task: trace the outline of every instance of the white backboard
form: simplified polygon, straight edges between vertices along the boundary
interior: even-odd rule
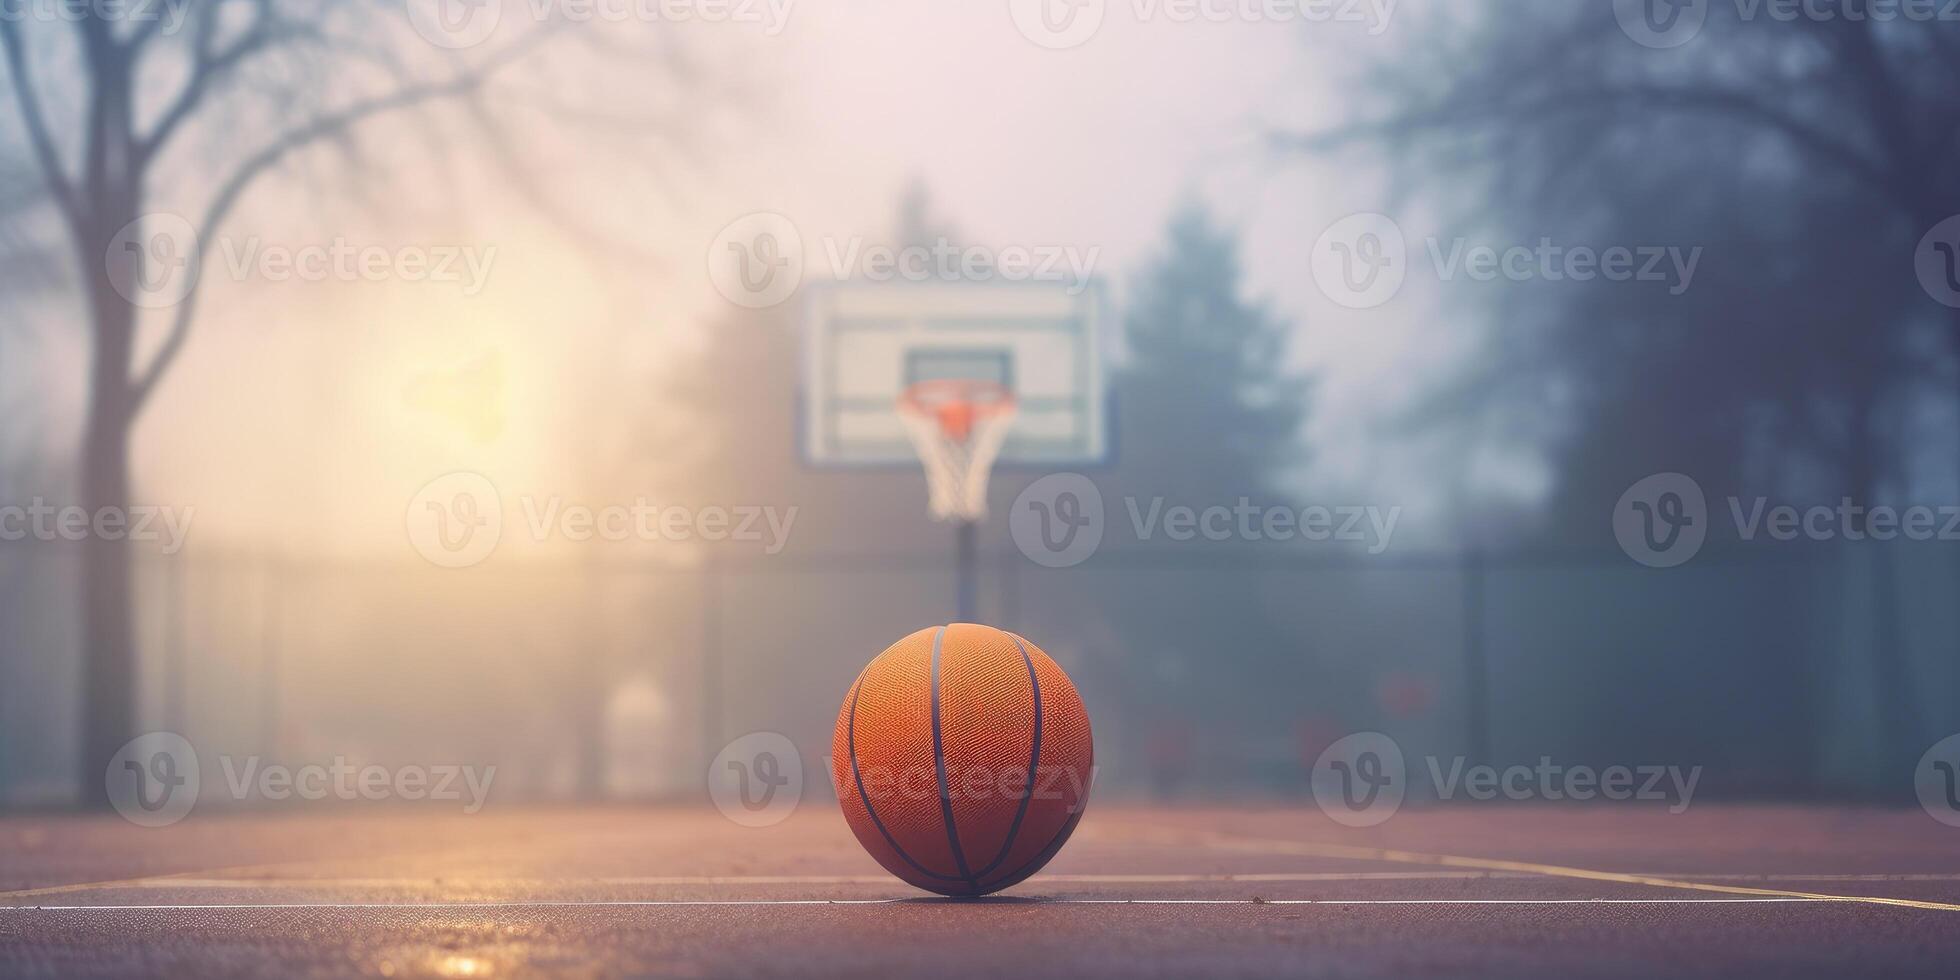
[[[817,285],[807,296],[799,441],[804,462],[819,467],[919,465],[896,409],[904,387],[920,381],[953,378],[990,380],[1009,386],[1017,400],[1017,414],[998,461],[1003,466],[1094,465],[1105,461],[1109,451],[1107,401],[1102,353],[1100,287],[1060,283],[850,282]]]

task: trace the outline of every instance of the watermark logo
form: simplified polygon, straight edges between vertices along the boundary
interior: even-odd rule
[[[1070,801],[1065,812],[1076,813],[1084,807],[1095,776],[1094,769],[1068,765],[1036,765],[1031,771],[1026,765],[1007,764],[997,766],[962,764],[948,759],[942,767],[931,764],[895,767],[865,764],[852,770],[847,763],[840,774],[835,759],[829,759],[833,780],[852,779],[863,788],[863,798],[875,808],[886,803],[946,800],[955,803],[1005,800]]]
[[[443,568],[460,568],[476,565],[491,556],[501,538],[503,518],[502,500],[496,487],[484,476],[470,472],[453,472],[430,481],[410,500],[405,518],[409,540],[414,549],[430,562]]]
[[[635,23],[673,25],[693,23],[759,25],[766,36],[775,37],[783,31],[796,0],[405,0],[408,16],[415,31],[432,44],[449,49],[473,48],[492,38],[508,8],[536,23],[615,24]]]
[[[766,555],[777,555],[786,547],[800,509],[794,505],[779,509],[772,505],[709,506],[698,508],[659,505],[642,496],[630,504],[619,503],[596,506],[565,502],[557,496],[539,497],[527,494],[519,498],[525,525],[534,540],[542,541],[554,535],[573,542],[686,542],[690,541],[752,543],[761,544]]]
[[[594,505],[571,502],[556,494],[515,493],[517,520],[509,526],[525,532],[536,542],[558,539],[574,543],[673,543],[690,542],[759,544],[765,554],[774,556],[786,548],[801,508],[795,506],[751,505],[691,507],[659,504],[643,496],[627,502]],[[406,517],[410,543],[433,564],[448,568],[470,567],[487,559],[503,537],[506,528],[504,494],[478,473],[451,473],[428,483],[411,499]]]
[[[1399,810],[1407,794],[1407,772],[1405,758],[1399,745],[1387,735],[1376,732],[1350,734],[1336,741],[1318,756],[1311,772],[1311,786],[1316,803],[1323,813],[1337,823],[1354,828],[1371,827],[1385,822]]]
[[[1178,25],[1243,23],[1254,24],[1350,25],[1362,27],[1371,36],[1379,36],[1389,28],[1398,0],[1129,0],[1130,13],[1138,23],[1160,21]],[[1010,12],[1018,30],[1030,41],[1052,51],[1078,47],[1094,37],[1102,25],[1107,6],[1105,0],[1009,0]]]
[[[175,214],[157,212],[144,215],[123,226],[111,240],[103,257],[108,280],[113,289],[132,305],[147,309],[162,309],[177,306],[195,289],[200,269],[198,233],[189,221]]]
[[[0,0],[0,21],[16,23],[33,22],[78,24],[87,21],[132,23],[165,36],[179,34],[187,19],[190,0]]]
[[[474,47],[489,39],[495,32],[502,18],[504,0],[405,0],[407,15],[414,30],[429,43],[448,49],[464,49]]]
[[[1370,555],[1380,555],[1389,547],[1401,513],[1400,507],[1306,505],[1261,506],[1244,496],[1229,504],[1195,505],[1172,501],[1162,496],[1146,498],[1131,495],[1120,498],[1129,530],[1136,542],[1168,541],[1179,545],[1196,542],[1336,542],[1365,544]],[[1029,485],[1017,498],[1009,513],[1009,531],[1018,549],[1032,561],[1049,568],[1066,568],[1083,563],[1097,551],[1106,536],[1105,502],[1094,482],[1079,473],[1061,473],[1048,475]]]
[[[1360,213],[1343,218],[1327,228],[1314,244],[1310,260],[1314,279],[1321,292],[1333,302],[1351,309],[1368,309],[1383,305],[1398,293],[1407,275],[1407,248],[1400,226],[1387,216],[1375,213]]]
[[[1049,50],[1065,50],[1081,46],[1094,37],[1101,27],[1106,11],[1106,0],[1009,0],[1010,14],[1019,32],[1031,42]]]
[[[1162,496],[1145,500],[1134,496],[1123,499],[1133,533],[1138,541],[1150,541],[1160,536],[1177,544],[1201,540],[1217,543],[1232,541],[1253,542],[1329,541],[1366,544],[1369,555],[1379,555],[1388,549],[1402,510],[1398,506],[1385,509],[1363,505],[1260,506],[1243,496],[1231,505],[1194,506],[1168,503]]]
[[[788,299],[802,283],[804,265],[803,242],[797,226],[785,216],[774,212],[755,212],[737,219],[723,228],[710,245],[707,259],[710,279],[717,291],[730,302],[749,309],[760,309],[776,305]]]
[[[1131,6],[1139,22],[1161,18],[1176,24],[1211,23],[1280,23],[1322,25],[1334,24],[1360,26],[1371,36],[1379,36],[1390,27],[1398,0],[1131,0]]]
[[[360,245],[338,236],[325,243],[310,243],[297,246],[264,242],[258,235],[237,239],[222,235],[218,240],[226,272],[237,282],[255,277],[268,282],[378,282],[392,280],[404,282],[458,284],[464,296],[477,296],[484,288],[497,256],[497,247],[466,245],[410,245],[404,246]]]
[[[844,238],[826,237],[822,243],[833,274],[837,279],[876,282],[1041,282],[1065,284],[1069,296],[1078,295],[1090,286],[1101,248],[1093,246],[1086,249],[1057,245],[989,247],[956,245],[943,237],[930,244],[912,244],[898,247],[882,244],[866,244],[861,237]]]
[[[1865,25],[1949,23],[1960,19],[1960,4],[1949,0],[1731,0],[1733,19],[1740,24],[1752,24],[1764,19],[1779,24],[1803,23]],[[1676,48],[1700,36],[1714,4],[1713,0],[1614,0],[1615,15],[1624,34],[1645,47],[1659,49]]]
[[[1325,815],[1346,827],[1369,827],[1385,822],[1400,809],[1415,781],[1427,776],[1427,792],[1440,802],[1610,801],[1666,804],[1667,812],[1678,816],[1690,807],[1703,772],[1702,766],[1654,765],[1562,765],[1545,755],[1534,765],[1496,766],[1470,763],[1463,757],[1424,756],[1421,773],[1410,769],[1398,742],[1383,733],[1368,732],[1350,735],[1331,744],[1316,761],[1311,777],[1316,802]]]
[[[1448,802],[1463,797],[1476,801],[1595,801],[1665,803],[1669,814],[1679,815],[1689,809],[1703,771],[1701,766],[1650,765],[1593,767],[1586,765],[1561,766],[1545,755],[1535,766],[1515,765],[1500,769],[1489,765],[1469,765],[1459,756],[1447,762],[1432,755],[1426,759],[1427,774],[1437,800]]]
[[[1057,245],[1011,245],[997,248],[956,244],[943,237],[933,242],[892,245],[866,241],[862,236],[821,236],[820,249],[807,246],[796,224],[775,212],[755,212],[729,223],[710,244],[707,260],[711,282],[724,299],[754,310],[781,304],[791,298],[808,275],[815,274],[809,261],[820,254],[828,263],[827,275],[838,281],[932,283],[1040,282],[1064,284],[1072,296],[1089,289],[1101,248]]]
[[[182,820],[193,810],[205,790],[218,789],[233,802],[343,801],[462,801],[465,814],[475,814],[483,808],[495,774],[495,766],[448,765],[387,767],[379,765],[356,765],[340,755],[330,762],[293,766],[265,763],[260,756],[221,756],[222,785],[201,780],[199,757],[189,740],[170,732],[153,732],[131,740],[114,755],[104,774],[111,805],[129,822],[146,827],[164,827]]]
[[[1932,299],[1948,307],[1960,309],[1960,215],[1955,215],[1937,223],[1922,239],[1915,252],[1915,272],[1922,287]]]
[[[1707,503],[1702,490],[1693,478],[1677,473],[1663,473],[1647,477],[1633,484],[1620,498],[1613,513],[1613,531],[1622,550],[1635,561],[1652,568],[1667,568],[1682,564],[1693,558],[1705,541],[1708,529]]]
[[[776,732],[754,732],[736,739],[723,748],[714,758],[707,773],[707,786],[710,799],[723,815],[738,825],[754,828],[772,826],[788,818],[800,802],[804,784],[804,773],[800,752],[788,737]]]
[[[1656,49],[1668,49],[1686,44],[1700,34],[1708,16],[1710,0],[1614,0],[1613,9],[1620,28],[1630,39],[1643,46]]]
[[[1104,502],[1098,487],[1085,475],[1074,473],[1059,473],[1045,476],[1033,482],[1018,495],[1009,512],[1010,534],[1018,549],[1031,561],[1048,568],[1066,568],[1081,564],[1096,552],[1104,535]]]
[[[1594,247],[1561,245],[1546,236],[1534,246],[1518,244],[1500,246],[1468,242],[1462,238],[1451,239],[1446,246],[1440,238],[1430,237],[1425,244],[1431,266],[1440,281],[1451,282],[1463,277],[1478,282],[1587,282],[1640,283],[1664,285],[1670,296],[1680,296],[1691,288],[1704,248],[1659,245]]]
[[[1543,236],[1534,244],[1472,242],[1465,237],[1422,239],[1429,272],[1440,282],[1456,281],[1534,283],[1594,282],[1657,284],[1666,287],[1671,296],[1680,296],[1691,287],[1705,249],[1700,246],[1645,245],[1596,247],[1562,244]],[[1371,309],[1394,299],[1412,270],[1409,248],[1400,225],[1383,215],[1364,212],[1335,221],[1317,240],[1309,257],[1314,279],[1323,294],[1335,303],[1353,309]]]
[[[1748,498],[1732,495],[1725,499],[1725,512],[1738,542],[1753,543],[1765,538],[1775,542],[1960,541],[1960,505],[1865,505],[1843,496],[1834,504],[1799,505],[1774,502],[1766,495]],[[1708,508],[1699,485],[1684,474],[1668,473],[1648,477],[1631,486],[1613,511],[1614,534],[1625,552],[1641,564],[1659,568],[1681,565],[1698,553],[1717,514]]]
[[[156,828],[174,824],[187,817],[196,804],[200,788],[199,760],[191,743],[181,735],[168,732],[151,732],[137,737],[122,746],[109,762],[104,774],[105,786],[110,803],[123,818],[139,826]]]
[[[399,801],[461,802],[463,814],[476,815],[486,803],[497,767],[448,764],[389,767],[376,764],[356,765],[343,756],[335,756],[330,763],[309,763],[297,767],[281,764],[266,764],[258,755],[245,757],[242,761],[228,755],[219,758],[226,788],[234,802],[259,801],[282,803],[294,800],[313,802],[332,800],[345,803]]]
[[[1960,733],[1948,737],[1932,746],[1922,757],[1915,771],[1915,789],[1922,808],[1935,820],[1947,826],[1960,828]]]
[[[92,511],[79,506],[57,506],[37,496],[27,505],[0,505],[0,541],[36,540],[41,542],[98,540],[160,543],[161,554],[174,555],[183,548],[196,513],[195,507],[178,508],[154,505],[137,505],[126,507],[102,507]]]
[[[372,282],[390,281],[457,284],[465,296],[476,296],[484,289],[497,256],[496,246],[438,244],[401,246],[353,243],[344,237],[296,245],[268,242],[259,236],[217,236],[215,250],[223,262],[205,263],[199,233],[187,220],[172,214],[154,212],[124,226],[112,239],[103,257],[110,285],[131,304],[148,310],[178,306],[189,296],[204,274],[217,273],[241,282],[254,278],[273,283]]]

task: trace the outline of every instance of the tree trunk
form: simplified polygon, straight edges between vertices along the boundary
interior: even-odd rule
[[[1871,539],[1869,509],[1877,504],[1884,482],[1882,463],[1888,447],[1882,444],[1884,425],[1880,390],[1875,386],[1862,389],[1853,417],[1845,488],[1866,511],[1855,530],[1864,536],[1863,549],[1869,556],[1868,615],[1870,619],[1870,663],[1876,712],[1879,772],[1890,772],[1902,759],[1909,763],[1918,754],[1909,748],[1918,728],[1912,670],[1900,621],[1903,614],[1895,564],[1899,557],[1896,545]]]
[[[1960,358],[1960,309],[1949,309],[1947,315],[1948,333],[1955,356]],[[1943,547],[1953,558],[1953,582],[1960,585],[1960,549],[1956,549],[1949,543]],[[1960,704],[1960,670],[1955,670],[1954,683],[1949,704]],[[1935,719],[1937,723],[1949,726],[1960,719],[1955,718],[1950,707],[1944,719]],[[1954,391],[1954,403],[1956,412],[1960,412],[1960,380],[1956,380]],[[1960,664],[1960,654],[1951,658],[1952,662]],[[1960,463],[1960,451],[1955,451],[1955,460]],[[1956,426],[1956,437],[1960,437],[1960,426]],[[1956,450],[1960,450],[1960,445],[1956,445]]]
[[[88,409],[81,450],[81,498],[92,519],[107,510],[127,519],[130,489],[128,449],[136,405],[131,376],[137,309],[112,279],[105,259],[114,237],[142,214],[143,164],[134,127],[130,51],[115,42],[111,25],[92,20],[81,22],[90,78],[81,170],[71,221],[80,281],[85,290],[93,344]],[[113,755],[137,732],[132,550],[125,539],[109,540],[91,530],[83,544],[81,587],[83,701],[79,796],[85,805],[100,807],[109,803],[106,768]],[[147,249],[136,252],[134,284],[142,284]]]
[[[81,588],[83,694],[81,780],[82,801],[97,806],[107,804],[106,768],[113,754],[136,733],[132,555],[127,541],[90,533],[83,544]],[[130,372],[135,311],[99,272],[88,278],[94,343],[88,416],[82,445],[81,492],[83,505],[92,516],[108,509],[120,512],[129,503]],[[98,238],[105,246],[116,225]],[[98,268],[104,251],[94,252]]]

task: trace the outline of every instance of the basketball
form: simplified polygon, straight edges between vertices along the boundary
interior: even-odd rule
[[[846,693],[835,731],[831,766],[843,813],[859,842],[888,872],[917,887],[946,896],[979,896],[1010,887],[1035,873],[1061,849],[1078,823],[1086,803],[1092,767],[1092,738],[1086,710],[1070,679],[1044,651],[1015,634],[984,625],[960,623],[923,629],[900,640],[872,660]]]

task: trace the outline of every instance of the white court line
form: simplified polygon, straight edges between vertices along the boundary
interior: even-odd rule
[[[1350,845],[1252,837],[1206,831],[1180,831],[1160,827],[1147,833],[1172,842],[1196,842],[1211,849],[1272,855],[1285,854],[1325,858],[1355,859],[1448,868],[1535,873],[1549,877],[1755,897],[1810,899],[1960,913],[1960,904],[1870,895],[1845,895],[1686,880],[1678,876],[1642,875],[1551,864]]]
[[[0,906],[0,912],[248,910],[437,910],[462,909],[817,906],[866,906],[911,904],[955,906],[988,905],[1099,905],[1304,906],[1311,905],[1356,906],[1608,905],[1835,904],[1831,899],[1788,897],[1691,899],[1396,899],[1392,900],[1314,899],[1031,899],[1001,901],[909,898],[846,900],[711,900],[434,903],[318,903]]]
[[[417,877],[278,877],[196,877],[162,876],[117,883],[112,887],[244,889],[286,887],[300,888],[465,887],[558,887],[821,885],[848,884],[891,885],[893,878],[888,875],[635,876],[550,878],[437,876]],[[1043,875],[1030,879],[1031,884],[1116,884],[1255,883],[1436,880],[1543,877],[1526,873],[1458,872],[1355,872],[1212,874],[1069,874]]]
[[[449,876],[415,877],[218,877],[160,876],[94,886],[102,890],[117,888],[146,889],[184,888],[245,890],[277,888],[526,887],[576,888],[581,887],[811,885],[857,884],[890,885],[890,875],[631,876],[555,878]],[[1538,874],[1495,871],[1414,871],[1406,872],[1319,872],[1212,874],[1059,874],[1035,876],[1029,884],[1295,883],[1428,880],[1520,880],[1544,877]],[[1700,881],[1786,881],[1940,882],[1960,880],[1960,874],[1934,873],[1884,874],[1778,874],[1671,874],[1678,879]]]

